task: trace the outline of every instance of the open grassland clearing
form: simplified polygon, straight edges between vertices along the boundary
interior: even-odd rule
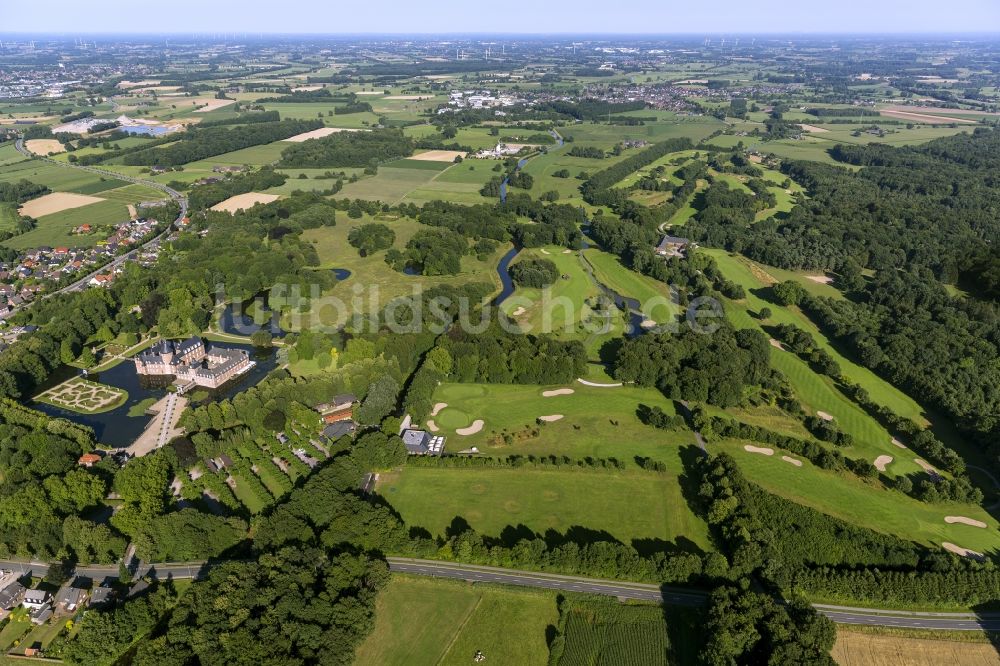
[[[837,637],[831,655],[840,666],[939,666],[943,664],[954,664],[964,666],[1000,666],[1000,657],[994,644],[984,638],[981,642],[941,639],[939,633],[927,632],[926,637],[887,635],[852,630],[852,628],[840,626],[837,631]]]
[[[499,279],[495,270],[499,259],[510,249],[510,245],[502,245],[495,254],[484,262],[471,255],[462,258],[462,271],[456,275],[433,276],[407,275],[394,270],[384,260],[384,250],[363,258],[348,241],[349,231],[358,226],[375,222],[388,226],[396,235],[394,247],[402,250],[417,231],[426,227],[409,218],[377,217],[365,216],[357,220],[338,214],[336,226],[306,230],[302,235],[303,239],[314,244],[321,263],[319,270],[344,269],[352,271],[347,289],[335,285],[333,293],[349,302],[351,285],[360,284],[365,288],[363,308],[367,311],[371,304],[369,297],[381,306],[396,297],[413,295],[415,289],[422,290],[440,284],[464,284],[472,282],[494,283],[499,291]],[[325,323],[324,313],[320,311],[319,315]]]
[[[485,160],[467,160],[459,164],[452,165],[438,172],[433,178],[407,193],[403,199],[403,203],[414,203],[419,205],[434,200],[443,200],[457,203],[472,204],[491,202],[495,199],[483,197],[479,192],[489,180],[498,174],[492,170],[496,162]]]
[[[577,382],[570,387],[542,387],[522,385],[444,383],[434,392],[434,402],[446,404],[434,418],[442,434],[449,436],[448,450],[453,452],[474,446],[488,455],[561,455],[576,459],[588,457],[618,459],[631,468],[637,455],[675,464],[671,469],[678,471],[676,446],[695,441],[691,431],[663,431],[643,424],[636,413],[641,405],[660,408],[667,414],[674,414],[674,404],[656,389],[631,386],[611,388],[590,387]],[[474,436],[453,437],[458,429],[468,426],[476,420],[484,420],[484,428]],[[555,422],[537,425],[538,416],[560,414],[565,417]],[[544,392],[570,388],[573,392],[546,396]],[[510,442],[503,436],[510,433]]]
[[[949,542],[984,553],[1000,553],[1000,534],[997,521],[980,506],[950,502],[932,503],[922,502],[874,483],[868,483],[849,473],[823,470],[804,459],[802,466],[794,466],[780,459],[779,455],[765,456],[745,450],[744,446],[755,444],[741,440],[725,440],[709,444],[711,451],[724,451],[732,455],[747,478],[773,494],[812,508],[852,524],[920,543],[932,549],[940,549],[943,542]],[[959,523],[949,524],[943,519],[949,515],[961,515],[986,522],[989,528],[983,529]]]
[[[675,474],[638,471],[593,471],[567,467],[558,469],[520,468],[439,468],[406,466],[401,471],[381,475],[376,491],[400,513],[406,524],[424,528],[434,535],[443,535],[456,519],[463,520],[482,534],[498,537],[509,528],[543,535],[550,531],[572,535],[576,528],[605,533],[622,542],[643,549],[645,544],[663,541],[693,543],[704,549],[710,548],[705,524],[693,514],[683,497]]]
[[[546,663],[548,657],[547,632],[559,622],[555,592],[477,585],[456,581],[431,579],[394,574],[376,602],[374,629],[357,650],[356,663],[360,666],[401,666],[413,664],[470,664],[477,650],[482,651],[488,663],[515,666]]]
[[[48,215],[41,219],[36,228],[26,233],[18,235],[4,242],[6,246],[16,249],[25,249],[44,246],[64,246],[87,247],[95,245],[104,240],[107,234],[95,233],[75,235],[72,230],[85,223],[90,224],[94,227],[109,227],[129,220],[130,216],[127,205],[117,201],[106,200],[80,208],[71,209]]]
[[[337,194],[337,198],[356,198],[368,200],[380,201],[391,204],[398,204],[412,191],[422,188],[435,179],[440,172],[428,169],[380,167],[377,175],[363,178],[353,183],[346,183],[341,191]]]

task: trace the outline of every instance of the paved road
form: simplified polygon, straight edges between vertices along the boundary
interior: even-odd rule
[[[16,150],[29,159],[36,159],[49,162],[62,167],[86,171],[101,176],[135,184],[139,184],[162,191],[172,198],[181,207],[177,219],[162,232],[142,245],[124,254],[114,258],[110,263],[104,265],[69,285],[58,290],[46,294],[41,297],[46,299],[52,295],[80,290],[85,287],[94,276],[112,270],[150,246],[160,241],[168,235],[174,226],[187,215],[188,205],[187,198],[181,193],[161,183],[134,177],[95,167],[72,164],[36,155],[27,150],[22,139],[17,139],[15,143]]]
[[[136,578],[151,575],[157,578],[168,578],[189,579],[202,577],[210,566],[204,562],[182,562],[180,563],[164,563],[152,565],[141,563],[133,574]],[[30,574],[36,577],[43,577],[48,573],[49,563],[11,560],[0,560],[0,569],[15,571],[21,574]],[[77,566],[74,574],[95,579],[102,579],[106,577],[118,577],[120,568],[116,565]]]
[[[391,570],[395,572],[436,577],[606,595],[625,599],[663,602],[673,605],[702,606],[708,597],[705,593],[646,584],[622,582],[570,576],[406,558],[388,558]],[[885,610],[814,604],[816,609],[837,623],[877,626],[949,630],[1000,630],[1000,613],[958,613]]]

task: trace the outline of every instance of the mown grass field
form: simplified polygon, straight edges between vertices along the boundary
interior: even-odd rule
[[[693,543],[703,549],[709,548],[705,526],[691,511],[681,494],[679,484],[672,473],[591,471],[569,468],[555,470],[531,468],[505,469],[404,467],[401,471],[382,475],[377,486],[378,493],[398,511],[407,525],[424,528],[434,535],[444,535],[454,521],[463,521],[484,535],[499,536],[508,529],[521,533],[526,529],[541,536],[553,530],[563,535],[581,530],[605,533],[622,542],[642,548],[644,543],[673,542]]]
[[[425,187],[438,176],[440,172],[430,170],[403,168],[380,167],[377,175],[365,177],[353,183],[346,183],[341,191],[337,194],[338,198],[362,199],[380,201],[394,205],[400,203],[409,193]]]
[[[676,446],[693,442],[693,434],[687,431],[663,431],[644,425],[636,414],[640,405],[659,407],[670,415],[674,413],[673,404],[656,389],[627,386],[608,388],[592,387],[577,383],[564,387],[544,387],[520,385],[444,383],[435,391],[434,402],[447,404],[433,419],[443,435],[449,436],[447,450],[456,451],[474,446],[491,455],[564,455],[573,458],[593,457],[618,459],[632,467],[635,456],[646,456],[666,462],[675,472],[680,469]],[[485,424],[481,432],[469,436],[456,435],[455,430],[470,425],[474,420],[483,420]],[[535,424],[538,416],[562,414],[565,418],[542,425]],[[544,397],[543,392],[569,387],[574,393]],[[506,433],[513,435],[510,443],[502,436]]]
[[[668,285],[636,272],[624,266],[616,256],[592,247],[583,251],[584,258],[591,264],[598,280],[613,290],[624,296],[636,299],[640,302],[641,310],[646,317],[662,324],[672,320],[680,311],[680,307],[674,304]]]
[[[394,574],[389,584],[381,593],[376,603],[375,628],[358,649],[356,659],[358,666],[408,666],[412,664],[470,664],[478,649],[486,656],[486,663],[514,666],[544,664],[548,661],[547,629],[559,622],[555,592],[477,585],[455,581],[430,579]]]
[[[864,482],[851,474],[822,470],[805,460],[800,468],[781,460],[780,450],[769,456],[745,451],[743,447],[748,442],[734,440],[710,443],[711,451],[725,451],[734,457],[747,478],[772,493],[857,525],[936,548],[946,541],[984,553],[1000,553],[1000,534],[997,521],[981,506],[956,503],[926,503],[911,498],[900,492]],[[969,517],[989,524],[986,529],[961,524],[946,524],[944,518],[949,515]]]
[[[472,282],[494,283],[499,291],[499,279],[496,272],[496,267],[500,259],[511,247],[502,245],[488,261],[480,261],[474,256],[465,256],[462,260],[462,272],[453,276],[432,276],[406,275],[392,269],[384,260],[385,252],[381,251],[366,257],[361,257],[356,249],[347,240],[351,229],[363,224],[377,222],[390,227],[396,234],[394,248],[403,249],[411,237],[422,227],[417,221],[407,218],[372,218],[368,216],[353,220],[345,214],[338,213],[336,226],[308,230],[303,233],[303,239],[314,244],[321,262],[321,270],[340,268],[350,270],[352,274],[342,285],[336,285],[330,294],[341,297],[349,306],[353,288],[362,288],[362,306],[367,312],[372,302],[383,305],[394,298],[413,294],[414,289],[421,290],[440,284],[466,284]]]

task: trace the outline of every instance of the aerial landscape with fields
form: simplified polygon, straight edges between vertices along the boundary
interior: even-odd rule
[[[835,9],[723,2],[719,8],[552,2],[511,24],[454,1],[347,8],[295,0],[278,9],[250,0],[236,13],[183,0],[144,18],[120,0],[88,8],[14,7],[0,28],[0,665],[37,661],[100,666],[490,664],[528,666],[1000,664],[1000,34],[1000,9],[985,0],[956,0],[948,16],[922,0],[904,10],[847,0]]]

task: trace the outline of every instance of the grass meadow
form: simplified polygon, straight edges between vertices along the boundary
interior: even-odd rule
[[[556,592],[484,585],[395,574],[376,602],[375,627],[356,652],[357,666],[401,666],[413,664],[471,664],[477,650],[481,650],[490,664],[517,666],[546,663],[548,659],[547,632],[558,623]]]
[[[781,460],[780,455],[769,456],[744,451],[745,441],[727,440],[709,444],[712,451],[725,451],[733,456],[746,477],[769,492],[859,526],[918,542],[931,548],[939,548],[944,541],[985,553],[1000,553],[1000,534],[997,521],[981,506],[951,502],[928,503],[859,479],[854,474],[822,470],[804,459],[802,467],[798,467]],[[949,515],[969,517],[989,524],[987,529],[960,524],[946,524],[944,518]]]

